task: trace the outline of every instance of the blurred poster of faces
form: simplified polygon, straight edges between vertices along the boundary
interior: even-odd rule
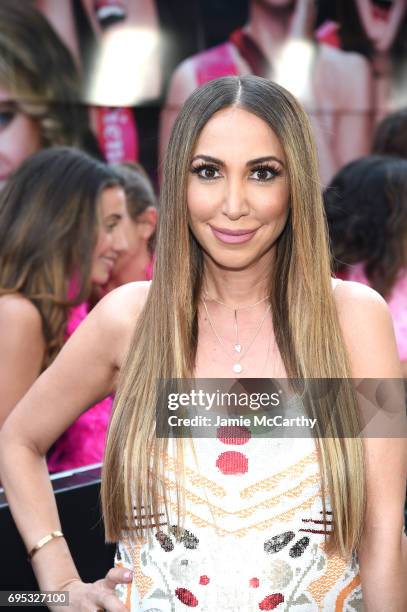
[[[28,0],[24,4],[40,11],[69,51],[81,81],[78,102],[104,111],[89,113],[89,127],[100,144],[107,134],[113,137],[108,154],[102,145],[101,155],[113,162],[139,158],[152,174],[164,156],[171,129],[182,104],[194,89],[211,79],[228,75],[256,74],[276,81],[291,91],[303,104],[310,118],[317,142],[322,182],[326,184],[336,171],[349,161],[369,152],[372,132],[377,122],[390,112],[407,105],[407,0],[237,0],[171,0]],[[12,65],[4,74],[0,70],[0,181],[31,152],[50,143],[43,137],[41,123],[45,123],[40,111],[31,113],[19,100],[27,96],[27,91],[19,91],[19,74],[12,75]],[[70,100],[47,100],[51,105],[64,104]],[[35,52],[44,53],[39,43]],[[40,32],[36,40],[45,40]],[[0,32],[7,30],[0,22]],[[6,19],[4,7],[0,17]],[[28,49],[22,60],[33,51]],[[46,69],[43,78],[48,78]]]
[[[92,68],[85,94],[87,103],[112,106],[133,106],[159,97],[162,85],[162,78],[160,60],[160,28],[155,0],[82,0],[83,8],[95,38],[94,52],[91,61]]]

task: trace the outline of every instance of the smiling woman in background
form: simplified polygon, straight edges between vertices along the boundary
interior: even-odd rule
[[[102,285],[107,282],[117,257],[127,247],[122,229],[122,220],[125,215],[125,197],[120,180],[110,168],[81,152],[66,148],[54,148],[36,154],[27,160],[11,178],[0,195],[0,350],[2,357],[0,372],[0,425],[18,401],[44,369],[50,365],[68,337],[87,314],[86,301],[94,284]],[[60,466],[53,460],[54,470]]]
[[[116,262],[106,289],[110,290],[128,282],[150,280],[152,279],[155,236],[158,212],[157,207],[157,201],[152,184],[147,174],[139,164],[129,163],[115,165],[114,170],[122,180],[125,192],[128,215],[125,221],[124,228],[129,248],[119,256]]]

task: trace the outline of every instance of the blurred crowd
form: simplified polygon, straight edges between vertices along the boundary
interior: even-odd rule
[[[127,282],[151,280],[153,273],[161,164],[178,111],[191,92],[205,82],[221,76],[253,73],[280,82],[299,98],[309,114],[318,145],[321,179],[335,277],[371,285],[388,302],[393,318],[400,359],[407,379],[407,3],[403,0],[336,0],[325,15],[312,0],[252,0],[246,3],[246,21],[210,48],[204,46],[192,12],[183,16],[196,34],[196,45],[176,45],[163,27],[166,17],[164,3],[147,0],[54,1],[42,0],[20,2],[2,0],[0,4],[0,352],[0,425],[33,382],[52,361],[98,300],[116,287]],[[113,398],[109,396],[91,407],[72,425],[67,414],[67,430],[48,452],[49,471],[56,472],[101,462]],[[158,120],[150,122],[152,107]]]

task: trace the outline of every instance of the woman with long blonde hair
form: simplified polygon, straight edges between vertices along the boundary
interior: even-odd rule
[[[403,439],[362,439],[357,436],[359,420],[357,394],[347,378],[401,378],[391,321],[383,299],[367,287],[332,281],[315,152],[307,116],[293,97],[282,88],[260,77],[225,77],[207,84],[189,98],[175,123],[165,164],[154,281],[123,286],[100,302],[49,369],[16,408],[0,434],[1,473],[13,515],[23,537],[42,590],[68,589],[71,610],[182,610],[189,606],[201,610],[345,610],[364,605],[370,611],[404,611],[407,602],[402,559],[403,500],[407,451]],[[86,405],[117,388],[105,459],[102,498],[107,540],[119,542],[115,568],[93,585],[82,584],[65,543],[42,460],[49,445]],[[243,385],[253,385],[253,379],[296,379],[288,387],[287,411],[295,422],[301,409],[298,379],[341,379],[334,406],[321,402],[317,436],[277,438],[275,431],[261,438],[246,424],[231,429],[221,421],[212,438],[186,439],[165,435],[159,382],[170,379],[176,391],[184,379],[234,379],[237,374]],[[54,414],[51,407],[58,397],[61,412]],[[170,398],[182,405],[180,394]]]

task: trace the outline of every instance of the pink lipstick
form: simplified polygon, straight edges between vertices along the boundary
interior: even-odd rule
[[[244,243],[250,240],[256,233],[258,228],[251,230],[247,229],[243,230],[231,230],[223,228],[217,228],[210,226],[213,233],[221,242],[231,244],[239,244]]]

